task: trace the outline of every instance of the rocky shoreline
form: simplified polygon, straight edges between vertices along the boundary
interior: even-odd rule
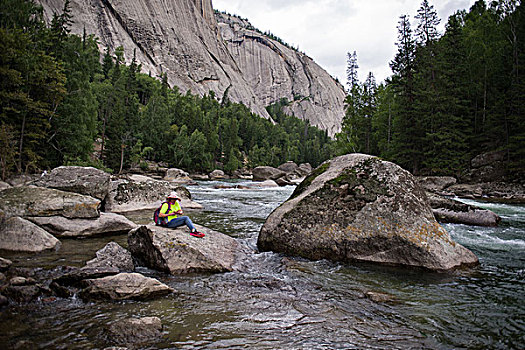
[[[198,177],[177,169],[157,170],[152,174],[130,174],[116,178],[94,168],[60,167],[42,175],[13,179],[10,184],[0,183],[0,249],[18,252],[34,253],[51,249],[59,250],[62,239],[87,238],[102,235],[128,235],[128,250],[111,241],[97,252],[95,257],[82,267],[61,266],[50,271],[15,267],[9,260],[0,258],[0,306],[71,297],[77,295],[85,300],[123,300],[130,299],[145,300],[177,292],[155,278],[144,276],[136,267],[146,267],[168,274],[203,273],[220,273],[242,268],[242,262],[249,257],[249,252],[234,239],[221,233],[199,226],[208,235],[202,240],[189,236],[184,228],[173,230],[150,225],[139,226],[121,214],[132,211],[156,208],[164,199],[166,193],[177,191],[181,197],[183,208],[203,208],[192,200],[190,191],[183,185],[193,183],[194,179],[223,179],[227,176],[218,171]],[[418,200],[431,206],[431,212],[438,221],[490,226],[498,225],[500,218],[492,212],[456,201],[454,197],[525,202],[523,187],[517,184],[457,184],[457,179],[444,177],[424,177],[416,181],[422,189]],[[310,167],[289,162],[278,168],[262,167],[237,173],[237,178],[256,180],[248,189],[301,184],[294,195],[300,194],[313,180],[309,175],[313,171]],[[365,204],[371,200],[367,194],[366,175],[360,184],[353,184],[352,196]],[[159,320],[129,319],[126,324],[141,327],[154,327],[146,334],[159,334]],[[337,191],[347,193],[350,189],[343,183],[338,184]],[[474,259],[465,259],[464,265],[473,265]],[[393,192],[420,193],[414,190],[389,191]],[[322,166],[313,172],[317,177],[321,172]],[[444,262],[446,268],[453,265]]]

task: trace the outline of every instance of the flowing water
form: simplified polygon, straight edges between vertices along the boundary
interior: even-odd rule
[[[221,274],[198,274],[186,276],[170,276],[141,268],[142,273],[156,278],[176,289],[174,294],[153,301],[85,302],[77,298],[45,300],[27,305],[4,308],[0,315],[0,348],[17,348],[100,349],[112,345],[104,330],[112,323],[123,318],[157,316],[163,321],[163,338],[149,348],[200,349],[502,349],[525,349],[525,206],[483,203],[473,203],[495,211],[504,219],[498,228],[487,228],[450,224],[444,225],[455,240],[475,252],[480,259],[480,266],[472,269],[445,273],[363,264],[347,264],[292,258],[273,253],[257,253],[256,248],[257,235],[265,219],[273,209],[289,197],[293,187],[262,189],[214,189],[218,182],[203,182],[189,188],[195,200],[205,206],[205,210],[188,212],[194,221],[234,237],[254,251],[239,271]],[[126,247],[126,236],[64,241],[60,250],[35,256],[6,255],[18,266],[52,268],[62,265],[81,266],[111,239]],[[388,302],[376,302],[364,296],[369,292],[388,294]],[[138,223],[148,223],[150,212],[131,216]],[[231,182],[236,185],[249,183]]]

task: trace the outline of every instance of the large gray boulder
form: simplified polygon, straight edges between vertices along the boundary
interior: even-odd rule
[[[173,182],[169,181],[156,180],[147,176],[133,175],[128,178],[119,179],[111,182],[111,189],[107,199],[105,208],[107,212],[124,213],[138,210],[155,209],[165,200],[167,195],[173,191],[177,192],[181,199],[181,205],[183,209],[202,209],[202,205],[192,201],[189,191],[185,187]]]
[[[267,166],[259,166],[255,168],[254,168],[252,172],[253,174],[253,180],[256,181],[275,180],[286,175],[286,173],[282,170],[273,167]]]
[[[243,252],[239,244],[235,239],[216,231],[195,225],[207,235],[203,238],[197,238],[190,235],[186,227],[173,229],[152,225],[138,227],[128,233],[128,248],[134,257],[147,267],[172,274],[178,274],[198,272],[208,272],[215,273],[232,271],[235,263]]]
[[[174,290],[170,287],[153,278],[146,277],[138,273],[118,273],[120,274],[94,279],[90,279],[83,281],[87,286],[80,294],[83,299],[100,299],[123,300],[133,299],[136,300],[144,300],[151,299],[171,293]]]
[[[59,240],[46,231],[29,221],[19,217],[11,217],[4,222],[0,227],[0,249],[4,250],[24,252],[39,252],[51,249],[57,249],[61,246]]]
[[[261,251],[271,250],[312,259],[327,259],[341,261],[361,261],[422,267],[434,270],[445,270],[457,267],[478,264],[478,259],[472,252],[453,241],[443,227],[437,223],[427,202],[425,194],[412,175],[395,164],[362,154],[349,154],[332,159],[319,167],[297,187],[291,197],[270,215],[261,230],[258,240],[258,246]]]
[[[50,171],[49,173],[42,175],[40,179],[34,182],[34,185],[87,195],[103,201],[109,192],[110,179],[110,175],[103,171],[92,167],[70,166],[60,166]]]
[[[39,217],[29,217],[28,219],[49,232],[58,237],[87,237],[105,234],[115,234],[126,233],[137,226],[136,224],[122,215],[111,213],[106,213],[102,212],[98,218],[88,219],[69,219],[61,216]]]
[[[13,187],[0,191],[0,210],[4,211],[6,217],[19,216],[23,217],[38,216],[62,216],[68,218],[95,218],[99,216],[99,212],[100,200],[80,194],[42,187],[24,186],[22,187]]]

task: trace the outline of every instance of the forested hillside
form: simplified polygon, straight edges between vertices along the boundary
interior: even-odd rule
[[[469,169],[469,159],[480,153],[498,150],[505,152],[508,166],[507,172],[512,178],[523,179],[525,171],[525,9],[521,1],[503,0],[489,2],[477,1],[468,12],[461,11],[448,18],[443,35],[438,32],[437,27],[440,21],[432,5],[424,0],[415,18],[416,27],[412,29],[409,15],[400,16],[398,28],[397,54],[391,63],[393,75],[378,87],[372,73],[363,83],[357,80],[357,53],[349,54],[348,65],[349,91],[342,133],[337,136],[340,153],[359,152],[377,155],[396,162],[415,174],[453,175],[459,176]]]
[[[154,77],[139,73],[140,69],[135,60],[129,65],[123,63],[123,52],[121,48],[105,54],[101,63],[96,38],[87,32],[81,37],[69,33],[69,26],[72,20],[67,1],[63,12],[55,16],[50,26],[46,26],[42,18],[42,9],[30,0],[0,0],[0,146],[1,178],[5,179],[12,174],[37,171],[65,164],[76,165],[94,165],[118,173],[132,166],[140,166],[146,160],[162,161],[172,166],[191,171],[209,171],[218,167],[230,172],[244,166],[271,165],[276,166],[286,161],[309,162],[314,166],[331,156],[331,142],[326,133],[296,118],[282,115],[280,107],[285,101],[269,109],[278,121],[277,125],[254,114],[244,105],[230,102],[226,94],[219,102],[211,92],[203,98],[168,87],[166,76]]]

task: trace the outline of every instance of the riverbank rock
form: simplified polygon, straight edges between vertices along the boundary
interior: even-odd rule
[[[60,246],[60,241],[43,229],[29,221],[19,217],[11,217],[4,222],[0,227],[0,249],[12,251],[27,252],[35,253],[51,249],[58,249]]]
[[[110,178],[109,174],[101,170],[92,167],[70,166],[60,166],[41,176],[38,180],[34,182],[34,185],[44,187],[52,188],[60,190],[82,194],[96,198],[102,201],[104,200],[109,192]]]
[[[308,163],[304,163],[300,164],[298,169],[295,171],[302,177],[304,177],[310,174],[313,170],[312,166]]]
[[[420,186],[427,191],[437,193],[441,193],[447,188],[451,186],[456,184],[457,182],[456,178],[448,176],[424,176],[422,177],[417,177],[417,180]]]
[[[155,209],[165,200],[167,195],[173,191],[177,192],[181,199],[181,205],[183,209],[202,209],[202,205],[192,201],[189,195],[189,191],[185,187],[172,182],[157,180],[149,177],[138,175],[133,175],[127,178],[122,178],[111,182],[111,189],[107,199],[105,208],[107,212],[122,213],[130,212],[140,210]]]
[[[102,212],[98,218],[88,219],[69,219],[61,216],[41,217],[31,217],[27,219],[31,221],[57,237],[88,237],[105,234],[115,234],[126,233],[137,226],[135,223],[123,216],[115,213],[106,213]]]
[[[197,238],[190,235],[186,227],[173,229],[152,225],[138,227],[128,233],[128,247],[134,258],[147,267],[172,274],[180,274],[198,272],[208,272],[215,273],[232,271],[237,259],[242,252],[239,244],[235,239],[221,233],[196,225],[195,226],[207,235],[203,238]]]
[[[252,170],[253,178],[254,182],[255,181],[276,180],[277,179],[286,175],[287,174],[283,171],[279,169],[268,166],[258,166]]]
[[[12,262],[11,260],[0,257],[0,271],[4,272],[9,269],[9,268],[12,264]]]
[[[483,226],[497,226],[502,219],[492,211],[484,209],[447,198],[428,192],[427,193],[428,201],[435,217],[439,222]]]
[[[114,344],[128,346],[132,348],[145,348],[150,343],[156,340],[162,336],[162,323],[159,317],[143,317],[141,318],[130,318],[117,321],[111,324],[107,329],[108,337]]]
[[[226,179],[229,177],[221,170],[217,169],[213,171],[208,175],[210,180],[215,180]]]
[[[136,300],[144,300],[151,299],[171,293],[173,289],[157,280],[153,278],[146,277],[138,273],[120,273],[116,275],[94,279],[85,280],[87,288],[83,289],[80,294],[83,299],[100,299],[123,300],[133,299]]]
[[[335,158],[321,165],[297,187],[289,200],[272,212],[261,229],[257,245],[262,252],[270,250],[313,259],[327,259],[341,261],[362,261],[419,267],[435,270],[445,270],[457,267],[478,264],[478,258],[470,251],[452,240],[446,230],[437,223],[427,202],[425,194],[412,175],[395,164],[362,154],[350,154]]]
[[[12,186],[7,183],[2,181],[0,181],[0,191],[2,191],[3,190],[11,187]]]
[[[296,172],[299,168],[299,167],[296,163],[292,161],[287,161],[289,162],[284,163],[279,166],[278,167],[279,170],[281,170],[287,174],[292,174]]]
[[[464,178],[465,181],[471,183],[478,183],[500,181],[505,178],[507,169],[506,162],[507,153],[504,149],[499,151],[493,151],[481,154],[478,155],[471,160],[471,168]]]
[[[48,188],[28,186],[26,187],[15,187],[9,188],[0,192],[0,210],[4,211],[6,217],[18,216],[22,217],[37,216],[62,216],[68,218],[95,218],[99,216],[99,212],[100,200],[85,195]]]
[[[130,252],[115,242],[109,242],[105,247],[96,252],[96,258],[93,259],[86,262],[86,267],[89,268],[108,267],[112,267],[116,268],[121,272],[130,272],[134,271],[134,265],[132,257]]]
[[[166,175],[164,176],[164,180],[167,181],[174,182],[178,184],[182,184],[193,183],[193,182],[192,178],[188,175],[190,174],[180,169],[175,168],[171,168],[166,171]]]

